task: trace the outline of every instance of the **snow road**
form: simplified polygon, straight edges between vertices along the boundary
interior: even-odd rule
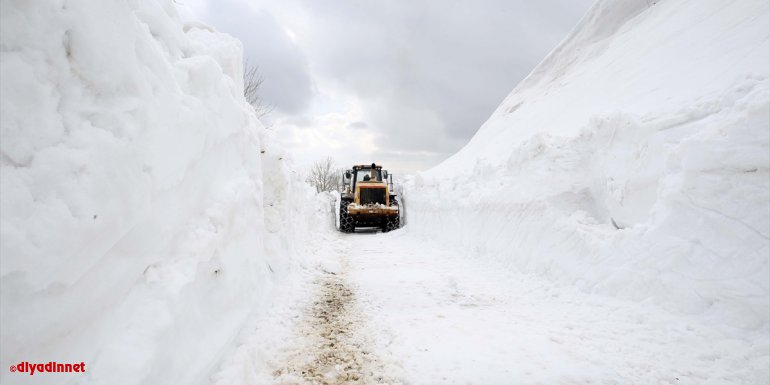
[[[758,384],[767,381],[767,340],[762,332],[751,338],[722,327],[705,324],[702,318],[670,314],[651,304],[628,302],[589,294],[570,288],[557,287],[534,276],[526,276],[487,264],[478,264],[455,252],[410,236],[406,231],[387,234],[373,233],[346,234],[333,242],[337,255],[323,262],[280,295],[269,313],[255,323],[253,331],[215,377],[216,384],[270,383],[275,384],[631,384]]]

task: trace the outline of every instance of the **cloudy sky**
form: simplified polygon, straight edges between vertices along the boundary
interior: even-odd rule
[[[592,0],[482,0],[478,1],[436,0],[397,1],[353,0],[348,1],[280,0],[185,0],[177,3],[184,19],[202,21],[243,41],[246,59],[257,65],[264,80],[260,94],[274,108],[268,119],[279,140],[294,152],[294,157],[300,168],[326,156],[332,156],[340,166],[377,162],[396,172],[413,172],[430,168],[460,149],[473,135],[507,94],[565,37],[591,5]]]

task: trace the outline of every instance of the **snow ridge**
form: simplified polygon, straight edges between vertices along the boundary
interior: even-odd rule
[[[673,312],[694,315],[702,321],[743,331],[737,338],[753,341],[769,332],[770,272],[770,70],[769,4],[763,1],[743,0],[735,2],[668,0],[657,2],[631,1],[599,1],[575,30],[503,102],[465,148],[434,169],[416,176],[406,194],[410,208],[409,231],[463,248],[470,258],[493,258],[525,274],[537,274],[559,284],[574,286],[591,293],[653,303]]]
[[[242,96],[242,50],[240,41],[200,25],[183,25],[171,0],[131,2],[54,1],[50,2],[3,1],[0,16],[1,153],[0,294],[2,300],[0,360],[5,367],[17,362],[84,361],[88,370],[71,381],[96,384],[189,383],[204,380],[229,348],[248,315],[266,301],[272,286],[304,262],[299,257],[320,204],[292,171],[288,157],[274,143]],[[50,382],[47,376],[32,376],[27,383]],[[9,382],[14,375],[6,369],[0,375],[1,382]],[[295,218],[298,222],[289,224],[282,218]]]

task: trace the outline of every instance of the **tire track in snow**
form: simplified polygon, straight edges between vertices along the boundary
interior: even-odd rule
[[[277,383],[284,385],[307,385],[398,384],[402,383],[392,378],[387,374],[393,370],[371,351],[372,344],[365,327],[365,318],[356,303],[354,288],[348,283],[344,270],[339,274],[326,272],[314,282],[318,289],[319,293],[306,312],[304,321],[300,327],[300,332],[305,341],[304,345],[287,355],[286,364],[273,373]]]

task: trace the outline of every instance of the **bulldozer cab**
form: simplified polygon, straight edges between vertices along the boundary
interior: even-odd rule
[[[356,186],[359,182],[370,183],[381,183],[388,178],[388,173],[379,166],[363,165],[357,165],[351,170],[346,171],[343,176],[344,178],[343,182],[349,187],[349,191],[355,191]]]
[[[380,170],[372,169],[364,169],[356,171],[356,180],[359,182],[382,182],[382,173]]]

